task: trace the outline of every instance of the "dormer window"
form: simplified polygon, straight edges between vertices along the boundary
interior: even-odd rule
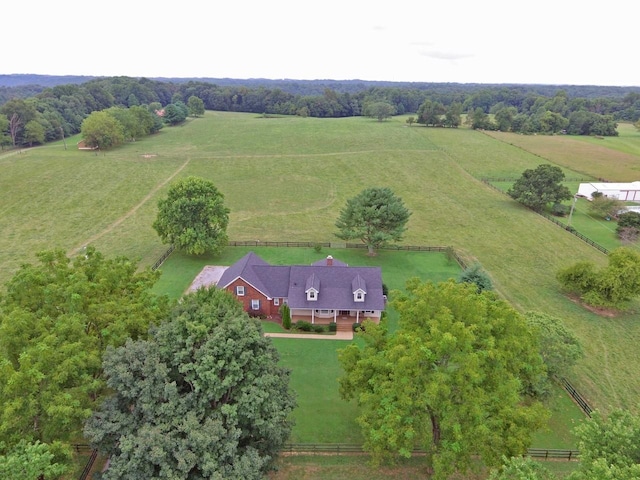
[[[318,277],[314,274],[307,278],[306,287],[305,291],[307,295],[307,301],[316,301],[319,293],[320,285],[320,281]]]
[[[364,302],[366,293],[366,284],[363,278],[359,274],[352,280],[352,290],[353,294],[354,302]]]

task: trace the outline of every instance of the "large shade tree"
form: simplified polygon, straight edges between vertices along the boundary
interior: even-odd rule
[[[555,204],[560,203],[564,200],[568,200],[572,198],[571,193],[568,188],[561,183],[565,177],[564,173],[559,167],[548,164],[543,164],[533,169],[528,169],[523,172],[521,176],[507,192],[512,198],[535,211],[540,212],[550,203]]]
[[[390,188],[372,187],[363,190],[356,196],[348,200],[345,207],[341,211],[336,223],[338,230],[337,237],[346,240],[361,240],[367,247],[370,255],[375,254],[375,249],[379,248],[392,241],[400,241],[404,233],[407,229],[406,225],[411,213],[405,206],[401,198],[395,195]]]
[[[47,442],[77,440],[98,398],[104,393],[101,360],[105,347],[122,345],[127,338],[146,336],[149,326],[167,315],[169,306],[167,298],[154,296],[150,291],[159,274],[148,270],[138,271],[138,265],[123,257],[108,260],[90,246],[83,254],[71,260],[61,251],[48,251],[37,254],[41,263],[24,265],[7,284],[6,294],[0,301],[0,440],[13,447],[19,440]]]
[[[60,456],[60,452],[55,445],[52,449],[49,445],[38,442],[32,443],[22,441],[10,448],[6,448],[4,444],[0,441],[0,478],[3,480],[57,480],[70,469],[70,459],[63,456],[63,460],[69,460],[66,462],[59,462],[54,451]],[[69,451],[68,457],[72,456]]]
[[[362,428],[366,447],[375,462],[409,456],[416,446],[427,450],[427,461],[436,479],[446,478],[455,470],[464,471],[470,468],[476,455],[488,465],[499,465],[503,456],[522,455],[530,445],[531,434],[543,425],[547,417],[546,409],[538,402],[523,393],[545,372],[535,340],[521,315],[492,292],[477,293],[476,285],[451,281],[436,284],[413,279],[408,282],[406,293],[396,292],[392,306],[400,313],[399,329],[391,336],[382,325],[367,323],[363,334],[364,346],[353,344],[340,351],[339,358],[346,373],[340,379],[340,393],[344,399],[356,399],[361,409],[358,421]]]
[[[158,214],[153,226],[164,243],[170,243],[189,254],[200,255],[206,253],[218,254],[226,246],[228,239],[226,232],[229,220],[229,210],[224,204],[224,196],[211,181],[198,177],[191,176],[171,184],[167,197],[158,201]]]
[[[598,411],[592,412],[592,417],[575,428],[580,452],[580,460],[578,469],[567,478],[571,480],[635,480],[640,478],[640,416],[634,414],[627,410],[615,409],[606,416]]]
[[[87,146],[102,149],[107,149],[121,145],[125,139],[125,133],[124,128],[120,122],[112,115],[105,111],[95,111],[82,121],[81,130],[81,134],[84,141]]]
[[[109,385],[115,393],[87,423],[85,433],[99,449],[110,457],[110,465],[103,478],[120,480],[150,478],[162,478],[200,480],[216,478],[230,480],[261,479],[289,435],[291,427],[290,415],[296,401],[289,389],[289,372],[278,364],[279,356],[270,339],[264,336],[259,321],[248,317],[234,297],[226,291],[213,288],[200,290],[185,297],[166,322],[152,331],[148,341],[129,341],[125,346],[107,351],[104,364]]]

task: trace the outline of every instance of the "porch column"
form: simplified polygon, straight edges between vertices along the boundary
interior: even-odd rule
[[[356,323],[359,323],[359,310],[357,310],[356,313]]]
[[[314,324],[315,314],[315,309],[312,309],[312,322],[310,323]]]
[[[337,323],[337,311],[338,310],[334,309],[334,323]]]

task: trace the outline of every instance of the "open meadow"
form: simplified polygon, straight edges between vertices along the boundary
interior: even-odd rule
[[[582,259],[606,266],[606,256],[548,220],[529,211],[481,181],[485,177],[517,177],[525,169],[549,162],[563,167],[568,177],[598,177],[622,181],[638,180],[640,163],[640,134],[626,127],[620,137],[598,141],[561,137],[527,136],[406,125],[402,116],[381,123],[364,117],[333,119],[287,117],[266,118],[251,114],[208,112],[204,116],[109,152],[97,154],[73,148],[78,138],[67,139],[67,151],[61,142],[23,151],[0,154],[0,283],[4,284],[22,263],[34,263],[37,250],[60,248],[73,256],[89,243],[108,256],[125,255],[148,267],[166,250],[151,227],[158,205],[172,180],[194,174],[214,181],[231,211],[228,233],[231,240],[336,242],[334,223],[346,200],[368,186],[387,186],[401,197],[412,212],[404,245],[452,246],[468,262],[479,261],[492,278],[496,290],[521,311],[535,310],[559,316],[581,340],[586,356],[568,377],[595,408],[625,407],[637,411],[640,385],[638,346],[640,341],[639,302],[632,311],[610,318],[599,317],[563,296],[555,279],[555,271]],[[219,263],[220,258],[186,259],[177,285],[163,285],[161,289],[178,295],[204,263]]]

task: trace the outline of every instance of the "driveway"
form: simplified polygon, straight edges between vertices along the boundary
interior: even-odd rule
[[[202,270],[196,277],[192,283],[187,290],[187,294],[193,292],[202,287],[208,287],[212,285],[216,285],[223,273],[229,266],[205,266]]]

